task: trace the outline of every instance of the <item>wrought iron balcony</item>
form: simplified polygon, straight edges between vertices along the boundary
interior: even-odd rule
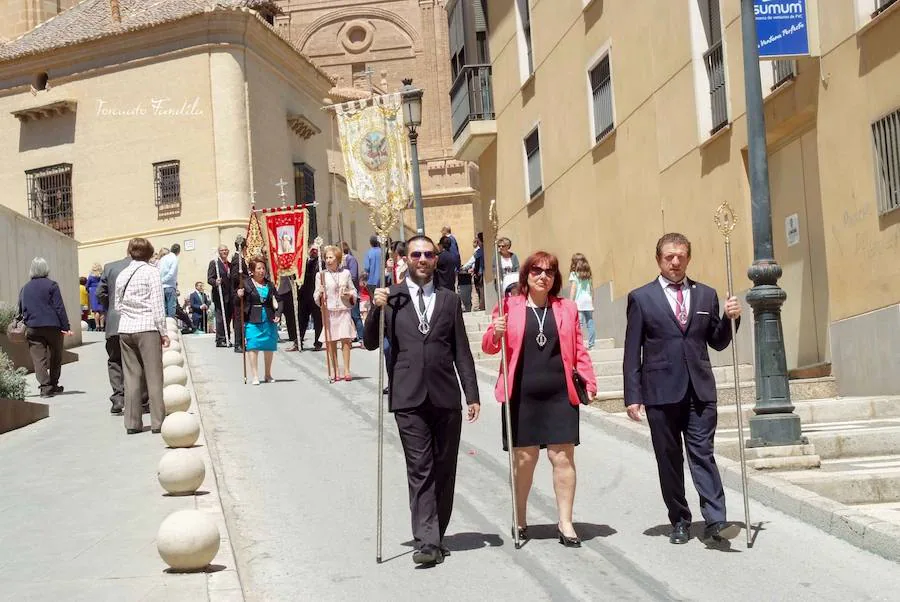
[[[455,141],[471,121],[480,121],[491,120],[495,119],[492,92],[492,84],[491,65],[487,64],[464,65],[451,87],[451,119]]]

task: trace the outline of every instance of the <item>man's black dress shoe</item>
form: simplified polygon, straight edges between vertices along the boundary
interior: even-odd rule
[[[142,429],[127,429],[126,433],[129,435],[142,433]]]
[[[124,411],[124,406],[113,404],[109,412],[113,415],[122,415]]]
[[[57,385],[52,388],[52,393],[57,394],[64,392],[64,387],[62,386]]]
[[[243,347],[239,345],[235,345],[234,348],[234,352],[237,353],[243,353]]]
[[[417,564],[438,564],[442,563],[444,559],[444,555],[439,547],[430,544],[426,544],[414,552],[413,557],[413,562]]]
[[[442,554],[445,558],[450,556],[451,552],[447,547],[442,544],[440,547],[440,550]]]
[[[671,544],[686,544],[690,538],[689,528],[691,523],[683,521],[678,523],[674,526],[669,538]]]
[[[715,522],[706,526],[703,537],[704,540],[710,540],[721,541],[733,539],[740,533],[740,527],[735,524],[731,524],[724,522]]]
[[[223,341],[221,342],[217,342],[216,345],[217,348],[227,348],[228,346],[229,345],[225,342]]]
[[[161,429],[151,429],[151,432],[154,434],[159,434],[161,433]]]

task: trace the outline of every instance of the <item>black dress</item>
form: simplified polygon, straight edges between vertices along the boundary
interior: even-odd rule
[[[539,332],[538,320],[531,307],[527,307],[525,333],[510,400],[514,447],[522,447],[567,444],[579,445],[579,407],[571,404],[568,395],[565,369],[563,364],[558,333],[552,309],[548,307],[543,330],[548,342],[541,348],[535,340]],[[504,450],[508,450],[505,418],[506,404],[504,404],[502,425]],[[543,309],[537,309],[538,315],[543,315]]]

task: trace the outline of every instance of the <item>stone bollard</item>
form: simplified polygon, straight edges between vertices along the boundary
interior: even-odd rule
[[[168,366],[163,369],[164,386],[168,386],[174,384],[187,385],[187,374],[184,368],[180,366]]]
[[[162,359],[164,367],[175,366],[183,367],[184,360],[180,350],[176,351],[169,348],[164,350]]]
[[[163,394],[163,398],[165,409],[167,415],[181,411],[187,411],[191,404],[191,393],[184,385],[178,384],[172,384],[164,387]]]
[[[187,449],[174,449],[165,453],[158,466],[158,480],[161,486],[169,493],[173,495],[193,495],[203,482],[205,475],[205,465],[198,455]]]
[[[215,557],[219,549],[221,537],[215,522],[205,513],[198,510],[181,510],[171,514],[162,522],[157,535],[157,548],[162,559],[174,571],[197,571],[205,569]]]
[[[166,317],[165,322],[167,327],[173,327],[177,328],[178,323],[176,319],[173,317]]]
[[[165,419],[161,428],[161,434],[163,439],[170,448],[191,448],[197,441],[200,434],[200,422],[196,415],[183,411],[176,411],[169,414]]]

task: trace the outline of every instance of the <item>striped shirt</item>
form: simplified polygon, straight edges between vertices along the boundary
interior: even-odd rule
[[[140,261],[134,261],[116,277],[115,306],[120,315],[118,334],[123,334],[158,331],[164,337],[166,332],[163,291],[159,271],[156,267]]]

